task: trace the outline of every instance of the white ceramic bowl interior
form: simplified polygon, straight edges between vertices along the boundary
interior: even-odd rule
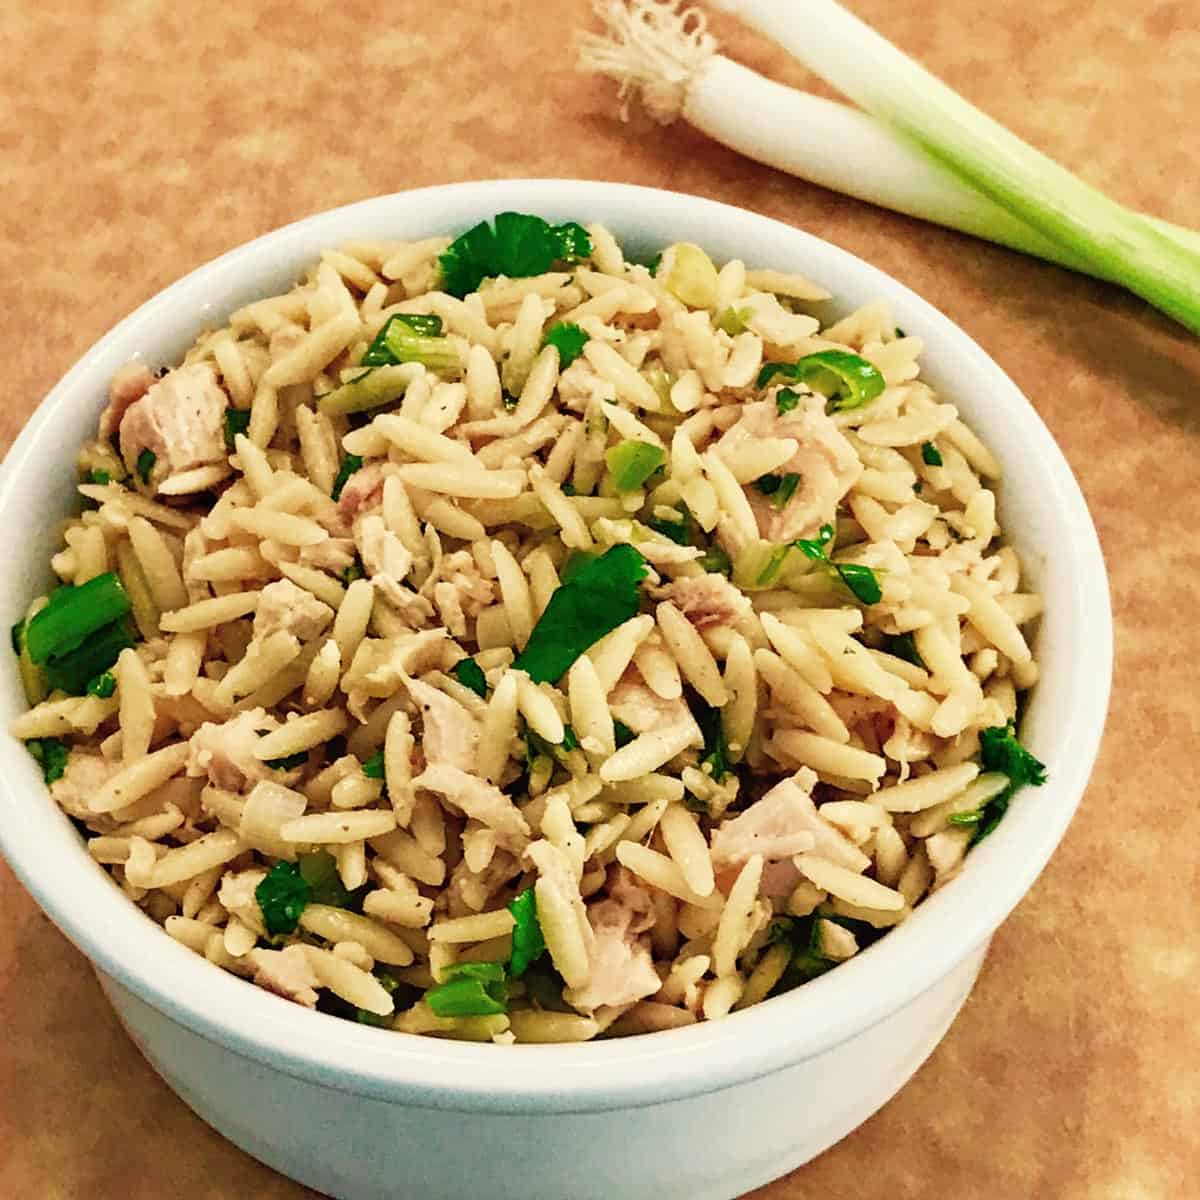
[[[0,482],[0,620],[15,622],[34,593],[48,584],[55,522],[74,508],[74,450],[93,430],[110,375],[133,356],[157,365],[174,362],[201,328],[255,298],[286,289],[322,248],[353,238],[413,238],[454,230],[508,209],[608,224],[634,258],[681,239],[703,244],[718,262],[731,258],[807,274],[834,292],[823,318],[886,297],[899,324],[925,341],[924,377],[960,410],[1005,465],[999,508],[1004,530],[1021,552],[1030,585],[1047,598],[1036,645],[1043,673],[1024,718],[1023,739],[1048,766],[1048,784],[1019,794],[997,832],[972,853],[962,876],[918,907],[912,919],[852,960],[803,988],[717,1022],[639,1038],[564,1047],[498,1047],[423,1039],[356,1026],[284,1002],[208,964],[176,943],[121,895],[47,796],[38,769],[18,742],[0,734],[0,844],[12,867],[49,916],[95,964],[119,1010],[154,1063],[201,1113],[253,1153],[331,1193],[355,1198],[382,1195],[398,1164],[384,1147],[363,1139],[365,1130],[437,1140],[436,1123],[422,1125],[411,1114],[473,1114],[473,1120],[560,1119],[537,1137],[583,1138],[608,1148],[606,1186],[618,1177],[636,1194],[730,1196],[823,1148],[884,1101],[933,1047],[971,984],[987,938],[1033,883],[1064,831],[1084,790],[1099,745],[1111,675],[1111,624],[1105,571],[1093,526],[1071,471],[1034,409],[999,367],[953,323],[896,281],[831,244],[767,218],[694,197],[616,184],[564,181],[467,183],[382,197],[306,219],[245,245],[191,274],[146,304],[90,349],[45,400],[6,458]],[[641,1159],[626,1152],[634,1107],[659,1115],[654,1137],[669,1150],[694,1097],[778,1097],[764,1078],[809,1064],[810,1074],[795,1084],[845,1090],[836,1120],[818,1106],[793,1113],[769,1149],[753,1122],[737,1121],[712,1143],[731,1168],[678,1192],[663,1184],[663,1156],[644,1146]],[[340,1164],[285,1141],[313,1087],[341,1092],[336,1133],[351,1137],[351,1154]],[[530,1195],[594,1194],[577,1173],[556,1175],[556,1152],[542,1151]],[[463,1179],[479,1166],[458,1152],[458,1166],[425,1177],[430,1196],[469,1194]],[[24,706],[13,659],[0,662],[0,719],[6,725]],[[885,1020],[898,1053],[864,1059],[864,1039]],[[272,1082],[279,1113],[247,1101],[260,1074]],[[561,1124],[572,1115],[604,1117],[607,1123],[571,1131]],[[506,1135],[494,1124],[483,1143],[502,1146]],[[927,1019],[903,1023],[923,1003]],[[349,1157],[369,1164],[356,1174]]]

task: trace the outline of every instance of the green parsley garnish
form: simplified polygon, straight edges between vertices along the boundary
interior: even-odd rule
[[[980,731],[980,756],[985,771],[1004,773],[1010,781],[1005,790],[985,804],[972,842],[978,842],[990,834],[1006,812],[1013,795],[1024,785],[1041,786],[1046,780],[1046,766],[1020,744],[1016,736],[1014,724],[1010,721],[1007,725],[988,728]]]
[[[439,258],[445,292],[460,298],[477,290],[483,279],[502,275],[512,278],[539,275],[549,271],[555,262],[573,263],[590,255],[592,249],[589,236],[581,226],[573,222],[552,226],[540,217],[511,212],[497,214],[491,224],[483,220],[455,240]]]
[[[650,517],[645,523],[651,529],[679,545],[689,545],[691,533],[688,519],[676,522],[655,517]]]
[[[921,453],[922,461],[927,465],[938,467],[943,466],[943,459],[940,452],[932,442],[924,442],[921,447]]]
[[[265,765],[274,770],[292,770],[302,766],[308,761],[308,751],[300,751],[288,756],[272,760],[266,760]]]
[[[560,370],[564,370],[574,362],[581,354],[589,336],[582,328],[572,322],[556,322],[547,332],[543,340],[543,345],[552,345],[559,351]]]
[[[106,485],[111,482],[111,473],[105,470],[90,470],[87,476],[87,483],[97,485]]]
[[[779,510],[784,509],[792,498],[800,482],[800,474],[792,473],[782,475],[772,474],[765,475],[754,481],[754,485],[761,493],[769,498],[773,507]]]
[[[614,719],[614,725],[615,745],[618,750],[630,742],[637,736],[628,726],[622,722]]]
[[[791,547],[800,550],[806,557],[822,565],[842,582],[860,602],[870,605],[880,602],[882,592],[875,571],[866,565],[830,562],[827,555],[827,548],[834,539],[833,525],[826,524],[820,528],[817,540],[800,539],[791,543]]]
[[[728,755],[728,746],[720,710],[711,706],[696,694],[689,696],[692,711],[704,737],[704,747],[700,759],[701,767],[709,767],[711,776],[717,782],[722,782],[731,770]]]
[[[515,921],[512,933],[512,949],[508,963],[508,973],[511,978],[520,978],[525,972],[542,954],[546,948],[538,916],[534,889],[530,887],[523,891],[507,906]]]
[[[525,647],[514,663],[516,669],[525,671],[535,683],[557,681],[581,654],[618,626],[637,614],[639,601],[638,585],[646,573],[645,558],[629,544],[617,544],[581,568],[552,594]]]
[[[799,404],[802,395],[790,388],[783,387],[776,394],[776,403],[778,414],[783,415],[794,410]]]
[[[147,448],[142,450],[139,454],[136,461],[136,472],[143,484],[148,484],[150,475],[156,465],[157,457],[155,453]]]
[[[224,415],[224,434],[226,446],[231,451],[235,449],[235,439],[238,434],[247,435],[251,416],[250,410],[241,410],[233,408],[227,408]]]
[[[459,683],[468,688],[481,698],[486,698],[487,692],[487,683],[483,670],[473,658],[468,657],[461,660],[451,669],[451,673]]]
[[[666,462],[666,453],[662,448],[637,440],[625,440],[605,451],[605,460],[617,492],[630,492],[639,488]]]
[[[507,1013],[506,971],[503,964],[496,962],[454,964],[443,969],[443,982],[426,992],[425,998],[429,1008],[435,1015],[445,1018],[472,1017]]]
[[[768,940],[770,944],[785,944],[793,951],[788,968],[788,975],[793,976],[793,982],[806,982],[828,972],[836,963],[824,954],[819,917],[812,915],[802,918],[777,918],[768,929]]]
[[[372,779],[383,780],[385,776],[384,754],[382,750],[378,750],[364,761],[361,768],[364,775]]]
[[[86,686],[86,694],[100,698],[109,698],[114,694],[116,687],[115,675],[110,671],[106,671],[92,678]]]
[[[343,458],[337,475],[332,486],[331,495],[332,500],[339,500],[346,484],[352,475],[362,468],[364,459],[360,456],[346,453]]]
[[[25,621],[21,620],[10,627],[10,640],[13,652],[18,657],[22,654],[24,646],[24,641]]]
[[[867,360],[850,352],[830,349],[803,357],[794,364],[767,362],[759,371],[757,386],[762,389],[778,376],[804,383],[827,397],[826,411],[830,413],[859,408],[873,400],[885,390],[886,383],[881,372]]]
[[[341,575],[341,580],[344,586],[349,587],[350,584],[365,577],[365,571],[363,563],[357,554],[356,554],[353,562],[342,570]]]
[[[25,743],[27,750],[41,766],[45,782],[48,785],[62,778],[65,773],[69,754],[68,746],[63,740],[53,738],[32,739]]]
[[[300,855],[297,862],[299,877],[309,889],[308,902],[348,909],[352,911],[360,911],[362,898],[372,885],[367,884],[351,893],[346,889],[340,878],[335,857],[327,851],[322,850]]]
[[[281,861],[273,867],[255,889],[255,896],[263,916],[267,931],[272,935],[289,934],[295,931],[301,914],[310,901],[313,889],[302,875],[300,868],[296,863]]]
[[[903,634],[887,637],[885,644],[887,652],[923,669],[925,665],[916,647],[913,633],[909,632]]]

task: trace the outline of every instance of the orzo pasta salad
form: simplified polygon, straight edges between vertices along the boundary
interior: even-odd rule
[[[327,251],[292,291],[246,305],[169,368],[123,367],[79,461],[81,506],[51,564],[61,584],[33,602],[12,635],[31,709],[14,723],[97,863],[167,934],[218,966],[300,1005],[399,1031],[503,1042],[579,1040],[668,1029],[722,1016],[808,981],[858,953],[959,872],[970,847],[999,821],[1015,789],[1044,775],[1014,734],[1019,695],[1038,675],[1024,631],[1041,609],[996,521],[994,456],[919,375],[920,340],[897,328],[882,302],[823,325],[826,292],[798,275],[732,260],[718,268],[698,245],[672,244],[649,266],[628,262],[608,230],[506,212],[456,238],[354,243]]]

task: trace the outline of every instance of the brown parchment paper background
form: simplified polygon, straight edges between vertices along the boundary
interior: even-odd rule
[[[287,221],[355,199],[437,182],[493,177],[552,176],[622,180],[695,192],[763,212],[831,239],[903,280],[964,326],[1026,390],[1066,452],[1094,512],[1111,572],[1117,643],[1115,691],[1106,740],[1081,812],[1042,880],[997,937],[978,987],[949,1036],[909,1086],[877,1116],[822,1158],[758,1193],[764,1200],[893,1200],[914,1197],[1170,1200],[1199,1196],[1200,821],[1197,814],[1200,472],[1200,354],[1196,341],[1112,288],[802,184],[743,160],[687,129],[616,122],[611,86],[573,73],[568,33],[589,19],[585,1],[247,0],[229,4],[174,4],[166,0],[7,0],[0,8],[0,449],[5,449],[48,388],[93,341],[142,301],[199,263]],[[1116,197],[1178,222],[1200,224],[1200,166],[1194,123],[1200,103],[1200,7],[1192,0],[852,0],[853,8],[987,110]],[[120,1033],[88,969],[0,864],[0,1190],[3,1200],[294,1198],[311,1195],[223,1142],[171,1095]],[[725,19],[714,22],[729,54],[788,83],[807,82],[780,52]]]

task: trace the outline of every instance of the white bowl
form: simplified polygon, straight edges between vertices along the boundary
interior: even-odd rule
[[[155,1068],[198,1114],[241,1147],[287,1175],[344,1200],[381,1200],[396,1193],[465,1198],[517,1171],[527,1200],[610,1200],[612,1194],[710,1200],[735,1196],[806,1161],[854,1128],[898,1090],[943,1036],[974,981],[990,935],[1027,891],[1059,841],[1083,793],[1100,740],[1111,676],[1111,619],[1104,566],[1094,528],[1071,470],[1038,415],[1002,370],[958,327],[900,284],[839,248],[776,221],[703,199],[624,185],[567,181],[506,181],[460,184],[381,197],[307,219],[259,239],[192,273],[135,312],[92,348],[49,395],[7,455],[0,484],[0,560],[9,564],[0,587],[3,620],[15,621],[47,577],[56,521],[73,508],[73,460],[78,443],[93,432],[110,375],[132,356],[170,364],[203,327],[256,297],[284,290],[321,249],[352,238],[412,238],[458,229],[507,209],[608,224],[634,255],[680,239],[702,243],[718,261],[734,257],[811,276],[834,292],[833,313],[886,297],[899,324],[926,341],[925,377],[959,408],[1005,465],[999,505],[1004,529],[1021,551],[1030,583],[1047,599],[1037,647],[1043,674],[1024,719],[1023,739],[1048,766],[1048,784],[1019,794],[998,830],[971,855],[962,876],[920,906],[911,920],[838,969],[797,990],[717,1022],[641,1037],[582,1045],[497,1047],[426,1039],[359,1026],[291,1005],[208,964],[178,944],[123,897],[46,794],[38,769],[17,741],[0,735],[0,845],[18,876],[59,928],[89,957],[122,1021]],[[25,707],[12,657],[2,655],[0,717],[4,725]]]

